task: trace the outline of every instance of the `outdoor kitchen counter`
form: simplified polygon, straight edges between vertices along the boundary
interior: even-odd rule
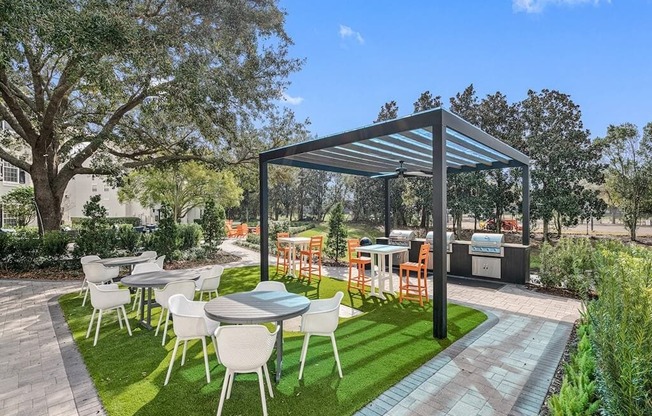
[[[498,280],[504,282],[510,283],[525,284],[529,279],[530,270],[529,266],[530,260],[530,247],[525,245],[506,243],[502,245],[504,249],[504,257],[501,258],[501,273],[499,279],[479,276],[472,274],[472,259],[473,255],[469,254],[469,248],[471,241],[457,240],[452,243],[453,249],[450,259],[450,275],[485,279],[494,281]]]

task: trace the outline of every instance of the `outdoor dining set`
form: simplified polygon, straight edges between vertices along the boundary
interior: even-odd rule
[[[251,291],[219,296],[218,291],[224,267],[217,265],[203,271],[187,270],[166,270],[162,268],[164,257],[157,257],[155,252],[145,252],[138,256],[102,259],[97,256],[86,256],[81,259],[85,277],[79,294],[84,294],[83,306],[89,295],[93,310],[86,335],[89,339],[95,320],[96,324],[93,346],[97,345],[103,312],[116,310],[120,329],[125,327],[131,337],[132,333],[125,306],[138,307],[140,325],[147,330],[154,330],[151,323],[152,307],[160,306],[161,310],[154,337],[162,330],[162,345],[165,345],[170,320],[176,338],[164,385],[169,382],[179,346],[183,341],[182,366],[186,359],[187,341],[200,339],[202,345],[207,383],[211,382],[206,337],[214,343],[217,361],[226,368],[218,410],[220,416],[225,400],[230,396],[235,373],[254,373],[258,376],[263,414],[267,414],[265,394],[265,379],[270,397],[274,397],[267,364],[275,347],[276,351],[275,380],[279,382],[282,371],[283,347],[283,320],[301,316],[300,330],[304,335],[304,343],[301,351],[299,379],[303,374],[310,336],[328,336],[331,340],[339,376],[343,377],[334,333],[338,325],[339,307],[344,294],[338,291],[333,298],[310,300],[306,297],[288,292],[284,284],[278,281],[262,281]],[[119,282],[129,288],[122,288],[113,281],[119,277],[119,267],[128,267],[131,273]],[[270,331],[263,323],[274,323],[274,331]],[[200,301],[193,300],[198,293]],[[205,295],[209,301],[202,301]]]

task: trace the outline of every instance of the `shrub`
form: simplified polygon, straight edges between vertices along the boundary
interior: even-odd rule
[[[108,211],[100,203],[101,198],[100,195],[93,195],[83,207],[83,212],[86,217],[82,222],[78,237],[76,241],[75,256],[93,255],[97,255],[101,257],[110,257],[114,254],[117,243],[116,232],[109,224],[106,217]]]
[[[159,255],[165,255],[167,260],[176,260],[179,256],[178,250],[180,245],[178,227],[170,207],[164,204],[161,208],[158,229],[154,234],[152,245]]]
[[[203,236],[202,229],[199,225],[195,224],[181,224],[177,226],[180,240],[180,250],[188,250],[195,247],[199,246],[201,240]]]
[[[592,285],[592,271],[594,267],[593,258],[593,249],[589,240],[584,238],[563,238],[554,246],[548,243],[544,243],[541,252],[541,266],[539,276],[543,285],[547,287],[563,287],[573,291],[579,294],[586,294]]]
[[[289,231],[291,235],[297,234],[310,229],[315,228],[316,225],[313,223],[308,223],[310,224],[301,225],[297,226],[289,227]]]
[[[277,233],[283,233],[281,232],[289,233],[290,231],[289,222],[285,221],[270,221],[269,230],[269,237],[272,242],[276,242],[277,237]]]
[[[14,268],[21,270],[32,269],[36,264],[36,260],[40,253],[42,246],[40,237],[37,230],[27,228],[17,229],[17,231],[10,239],[9,254],[7,261],[12,264]]]
[[[12,239],[11,235],[9,233],[1,232],[0,233],[0,260],[2,260],[9,255]],[[2,261],[3,264],[6,261]]]
[[[48,231],[43,235],[42,246],[42,251],[43,255],[57,258],[65,256],[67,253],[67,247],[70,240],[69,236],[67,233],[60,231]]]
[[[579,415],[589,415],[596,414],[600,406],[600,402],[597,397],[596,393],[595,370],[596,365],[588,333],[590,328],[588,324],[584,323],[578,327],[577,333],[579,340],[576,351],[572,355],[569,363],[565,367],[565,372],[561,388],[558,394],[551,397],[548,403],[550,411],[554,416]]]
[[[595,252],[595,263],[599,265],[596,269],[598,299],[590,303],[587,309],[592,328],[591,339],[596,358],[596,377],[604,414],[623,415],[649,415],[652,406],[652,252],[646,248],[628,247],[621,244],[616,250],[610,250],[601,245]]]
[[[140,241],[140,233],[135,230],[133,225],[129,224],[123,224],[118,227],[117,233],[117,238],[119,245],[119,247],[125,250],[131,254],[135,253],[139,245]]]
[[[327,254],[336,261],[340,258],[344,256],[347,248],[347,231],[344,224],[344,215],[343,208],[341,203],[337,203],[331,212],[329,220],[329,230],[327,238],[326,251]]]
[[[254,234],[249,233],[248,235],[247,233],[246,240],[247,242],[253,244],[260,245],[260,235]]]
[[[216,205],[212,198],[205,203],[205,207],[201,222],[202,227],[206,244],[210,246],[219,245],[226,236],[225,223],[226,215],[222,205]]]

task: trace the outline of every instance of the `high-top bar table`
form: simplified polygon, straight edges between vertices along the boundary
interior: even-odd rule
[[[382,299],[386,299],[383,292],[387,292],[395,294],[393,282],[393,272],[392,255],[397,253],[408,252],[409,248],[405,246],[374,244],[375,245],[361,246],[354,249],[358,252],[367,253],[371,254],[371,277],[370,296],[375,296]],[[389,281],[389,291],[385,291],[385,281]],[[376,256],[378,256],[378,270],[376,270]],[[375,291],[378,287],[378,292]],[[386,264],[388,267],[386,271]]]
[[[310,300],[303,296],[285,292],[259,291],[252,291],[220,296],[208,302],[205,307],[205,313],[209,318],[223,323],[238,324],[255,324],[271,322],[276,322],[279,327],[276,343],[277,356],[276,363],[276,383],[280,380],[282,367],[283,345],[283,321],[303,314],[310,308]]]
[[[140,324],[150,331],[151,329],[152,288],[162,287],[169,283],[181,280],[197,280],[200,276],[199,271],[185,270],[162,270],[158,271],[141,273],[124,277],[120,282],[129,287],[142,288],[141,292],[140,313]],[[147,288],[147,320],[144,319],[145,293]]]
[[[290,260],[291,266],[288,275],[292,277],[295,277],[294,273],[295,267],[296,251],[297,249],[310,243],[310,237],[279,237],[278,240],[279,243],[285,243],[290,245]]]

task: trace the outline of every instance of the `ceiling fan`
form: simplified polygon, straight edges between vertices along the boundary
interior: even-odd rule
[[[423,170],[409,171],[404,165],[404,161],[400,160],[398,168],[395,169],[396,173],[392,173],[373,176],[372,178],[393,178],[414,177],[432,177],[432,172]]]

